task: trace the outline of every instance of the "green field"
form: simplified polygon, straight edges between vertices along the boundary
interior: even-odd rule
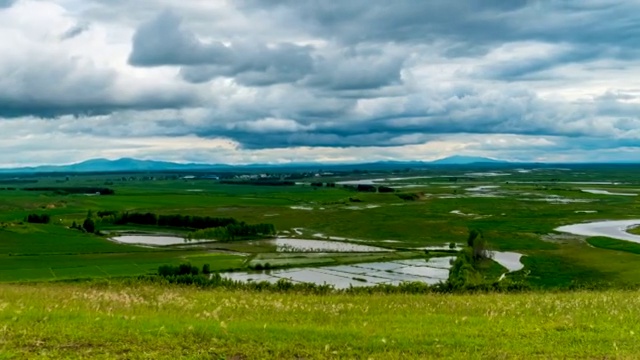
[[[509,166],[497,169],[448,167],[390,172],[347,172],[320,178],[325,182],[384,177],[411,178],[394,180],[392,185],[413,185],[393,193],[366,193],[340,186],[316,188],[308,185],[318,177],[303,179],[295,186],[232,185],[209,179],[184,179],[178,174],[118,174],[42,175],[28,177],[39,187],[108,187],[115,190],[115,195],[91,196],[43,191],[25,191],[21,185],[6,185],[0,192],[0,281],[47,280],[153,274],[159,265],[189,262],[198,266],[209,263],[214,271],[245,268],[266,258],[277,267],[324,265],[371,261],[377,254],[329,254],[323,258],[309,253],[287,258],[277,253],[275,246],[267,241],[217,242],[195,246],[145,247],[115,243],[104,237],[68,228],[73,222],[82,223],[89,211],[147,212],[233,218],[249,223],[272,223],[281,234],[302,238],[341,237],[352,243],[377,246],[421,256],[414,248],[453,243],[464,244],[470,229],[481,229],[492,250],[521,252],[525,270],[508,275],[538,287],[571,287],[604,284],[623,287],[640,285],[640,269],[635,244],[608,239],[595,244],[592,240],[555,233],[553,229],[562,225],[599,220],[618,220],[640,218],[640,197],[601,195],[582,192],[587,189],[640,193],[639,170],[632,166],[601,166],[591,165],[567,169],[541,168],[526,172]],[[131,230],[168,233],[183,237],[190,229],[98,223],[98,228],[106,233],[118,230]],[[24,222],[26,216],[33,213],[50,215],[51,224],[31,224]],[[417,194],[412,202],[397,194]],[[498,172],[496,176],[484,176],[484,172]],[[492,186],[487,190],[474,190],[480,186]]]
[[[110,187],[115,195],[87,195],[48,190],[28,191],[11,177],[0,191],[0,359],[45,358],[146,358],[243,359],[266,358],[370,358],[374,359],[419,358],[514,358],[637,358],[640,353],[638,304],[640,281],[640,244],[604,237],[583,237],[555,232],[558,226],[592,221],[640,219],[640,196],[620,196],[583,192],[590,189],[640,194],[639,168],[593,165],[565,169],[471,168],[451,167],[389,172],[343,172],[320,178],[325,182],[391,177],[393,186],[403,186],[394,193],[360,192],[350,187],[311,187],[319,179],[313,173],[293,186],[234,185],[203,178],[184,179],[182,174],[120,174],[40,175],[27,177],[29,186],[48,187]],[[189,263],[199,268],[208,263],[212,272],[340,266],[370,262],[413,262],[440,256],[456,256],[448,247],[465,245],[471,229],[481,231],[491,250],[521,253],[524,269],[508,273],[506,267],[488,259],[476,263],[475,279],[497,291],[505,291],[507,283],[531,290],[515,293],[464,293],[471,288],[447,288],[451,280],[437,288],[416,285],[352,289],[340,292],[302,286],[282,292],[275,286],[222,283],[208,287],[177,285],[155,276],[160,266]],[[290,239],[333,240],[348,246],[376,246],[387,252],[345,252],[317,249],[299,252],[279,248],[272,239],[261,237],[155,247],[123,244],[111,240],[120,231],[172,235],[182,239],[196,228],[116,223],[96,215],[102,211],[227,218],[251,224],[272,223],[281,235]],[[83,223],[88,216],[93,220],[100,234],[87,233],[70,226]],[[49,224],[27,223],[29,214],[49,215]],[[349,275],[351,280],[364,281],[368,270]]]
[[[436,294],[418,295],[348,294],[316,295],[297,293],[253,292],[218,289],[206,291],[183,287],[137,284],[74,284],[0,285],[0,359],[99,358],[144,359],[254,359],[261,358],[300,359],[369,358],[373,359],[438,358],[464,359],[599,358],[635,359],[640,352],[640,315],[638,311],[640,293],[621,291],[550,293],[443,295]]]

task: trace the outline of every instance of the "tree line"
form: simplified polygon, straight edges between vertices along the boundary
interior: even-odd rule
[[[385,193],[391,193],[395,192],[395,189],[385,186],[377,186],[366,184],[360,184],[356,185],[343,185],[343,188],[360,192],[369,192],[376,193],[374,192]]]
[[[50,215],[46,214],[28,214],[26,218],[26,222],[30,223],[43,224],[48,224],[50,221]]]
[[[100,211],[96,213],[102,220],[102,222],[112,223],[118,225],[124,225],[131,224],[170,227],[190,228],[195,229],[201,229],[221,227],[238,223],[237,219],[224,217],[195,216],[174,214],[168,215],[159,215],[151,212],[143,213],[130,213],[128,212],[120,213],[113,211]]]
[[[227,225],[223,227],[212,227],[191,232],[186,236],[187,241],[191,240],[212,239],[223,241],[232,241],[242,239],[273,236],[277,233],[274,225],[265,223],[255,224],[248,224],[244,222],[240,222]]]
[[[160,215],[153,213],[131,213],[127,212],[121,213],[114,211],[98,211],[97,214],[100,219],[99,223],[104,224],[126,225],[130,224],[154,226],[194,229],[195,231],[188,233],[186,237],[187,240],[213,239],[223,241],[231,241],[241,239],[275,236],[276,232],[275,225],[266,223],[254,224],[248,224],[229,217],[208,217],[173,214],[167,215]],[[92,212],[88,212],[87,219],[91,220],[92,216]]]
[[[109,188],[91,187],[26,187],[22,190],[29,191],[41,191],[43,192],[48,191],[63,195],[74,194],[91,194],[110,195],[114,195],[115,191]]]

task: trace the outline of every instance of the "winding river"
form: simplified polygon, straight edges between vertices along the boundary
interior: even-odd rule
[[[576,235],[593,237],[594,236],[601,236],[616,239],[640,243],[640,236],[629,233],[627,230],[632,227],[640,225],[640,219],[633,219],[631,220],[599,221],[595,222],[578,224],[562,226],[555,229],[557,231]]]

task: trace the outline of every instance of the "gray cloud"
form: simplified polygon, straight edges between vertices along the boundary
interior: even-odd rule
[[[211,65],[190,67],[182,67],[181,72],[182,77],[189,82],[197,83],[206,82],[217,77],[234,77],[238,83],[249,86],[263,86],[281,83],[295,82],[305,76],[310,70],[312,66],[312,60],[306,48],[288,44],[281,44],[271,47],[267,47],[261,44],[247,44],[234,44],[232,48],[228,48],[228,54],[220,59],[211,59]]]
[[[356,48],[345,49],[339,52],[322,56],[317,59],[315,72],[303,81],[305,85],[338,91],[345,90],[360,90],[373,89],[401,83],[401,75],[404,59],[401,54],[387,53],[380,49]]]
[[[301,81],[304,85],[335,90],[355,90],[377,88],[400,83],[400,73],[403,61],[403,53],[388,54],[376,47],[354,47],[332,51],[319,52],[310,46],[300,46],[289,43],[279,43],[267,45],[253,41],[237,41],[227,44],[217,41],[204,42],[183,26],[181,18],[176,14],[167,11],[138,28],[133,38],[133,50],[129,59],[130,64],[137,66],[181,66],[180,74],[187,82],[198,83],[207,82],[218,77],[226,77],[233,78],[240,84],[248,86],[262,86]]]
[[[192,33],[182,27],[180,17],[169,11],[165,11],[151,21],[142,25],[136,32],[133,39],[133,50],[129,59],[130,64],[140,66],[185,65],[227,64],[232,60],[233,54],[230,48],[219,42],[203,43]]]
[[[401,148],[409,152],[436,143],[446,138],[457,144],[446,151],[467,150],[499,157],[513,150],[523,157],[532,148],[542,158],[545,151],[566,153],[568,158],[588,149],[637,149],[640,139],[640,52],[636,43],[640,35],[640,4],[635,1],[610,2],[597,0],[539,1],[373,1],[325,2],[279,1],[187,2],[172,0],[109,1],[105,0],[54,0],[57,6],[45,1],[26,1],[0,12],[0,77],[0,122],[22,122],[25,116],[48,118],[48,126],[33,126],[29,131],[128,139],[196,137],[204,142],[225,138],[247,153],[281,157],[290,148],[318,148],[338,159],[340,152],[387,157],[400,156]],[[14,19],[36,12],[42,16],[27,26]],[[4,127],[13,134],[25,134],[21,129]],[[545,140],[529,147],[523,141]],[[496,144],[481,139],[506,139]],[[0,9],[13,3],[0,0]],[[63,35],[51,40],[50,33]]]

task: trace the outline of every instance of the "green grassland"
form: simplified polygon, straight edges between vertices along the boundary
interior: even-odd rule
[[[119,244],[102,237],[67,228],[74,222],[82,222],[88,211],[106,210],[223,217],[232,217],[248,223],[273,223],[280,232],[302,227],[303,239],[319,233],[353,239],[372,245],[412,252],[411,248],[465,242],[470,228],[481,229],[492,249],[524,253],[525,271],[514,275],[540,287],[563,287],[600,282],[621,286],[640,285],[639,254],[628,249],[632,244],[617,246],[598,244],[575,237],[559,237],[553,229],[562,225],[596,220],[640,218],[640,197],[599,195],[582,192],[581,189],[598,189],[616,192],[639,192],[638,169],[630,166],[577,166],[570,170],[549,168],[521,173],[509,167],[489,170],[511,174],[502,176],[472,176],[467,174],[488,170],[459,168],[429,169],[389,173],[353,174],[322,178],[322,182],[363,178],[432,176],[428,178],[393,181],[399,184],[419,184],[399,191],[420,194],[417,201],[405,201],[393,193],[363,193],[339,187],[229,185],[208,179],[185,179],[144,174],[110,175],[50,175],[37,177],[37,186],[92,186],[113,188],[117,194],[107,196],[65,195],[47,191],[37,192],[21,190],[19,185],[0,192],[0,281],[35,280],[136,275],[151,273],[161,264],[174,264],[189,261],[196,265],[210,263],[214,270],[242,269],[263,258],[268,258],[282,266],[341,263],[346,257],[333,255],[317,260],[315,255],[305,254],[288,261],[275,254],[275,247],[267,242],[250,241],[156,248]],[[101,231],[134,230],[170,232],[182,236],[187,232],[183,229],[157,229],[140,226],[104,226]],[[30,213],[49,214],[53,222],[46,225],[25,224],[23,219]],[[492,197],[475,196],[469,189],[478,186],[498,186]],[[352,255],[349,261],[368,261],[377,255]],[[587,181],[614,182],[619,184],[582,184]],[[301,182],[310,183],[319,179],[310,178]],[[564,203],[553,199],[570,199]]]
[[[102,358],[107,359],[257,359],[261,358],[302,359],[367,358],[371,359],[440,358],[459,359],[604,358],[635,359],[640,352],[640,312],[640,292],[615,290],[594,292],[494,294],[338,294],[314,295],[302,293],[254,292],[218,289],[204,291],[195,288],[134,283],[127,285],[117,283],[69,284],[52,284],[22,285],[0,284],[0,359]]]
[[[627,252],[635,254],[640,254],[640,244],[626,241],[619,240],[603,237],[592,237],[585,240],[591,245],[598,248]]]

